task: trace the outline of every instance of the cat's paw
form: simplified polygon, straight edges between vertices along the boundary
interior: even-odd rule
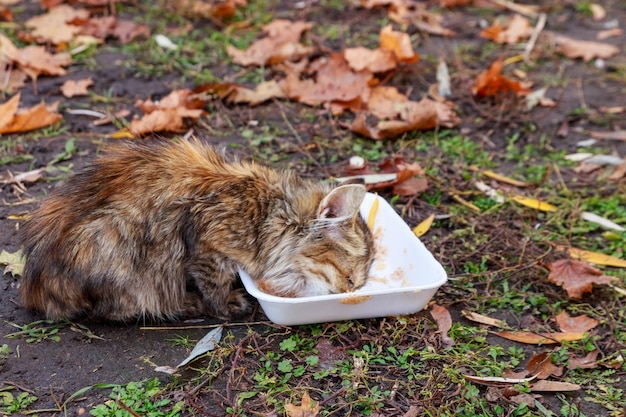
[[[232,318],[236,317],[240,317],[251,312],[253,307],[253,304],[250,297],[247,293],[243,288],[239,288],[231,291],[228,297],[227,303],[228,315]]]

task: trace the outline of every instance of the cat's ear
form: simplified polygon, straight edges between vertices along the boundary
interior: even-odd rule
[[[320,219],[335,219],[338,221],[346,220],[355,217],[359,212],[360,206],[366,194],[366,190],[365,186],[356,184],[341,185],[331,191],[321,202],[319,206],[318,215]]]

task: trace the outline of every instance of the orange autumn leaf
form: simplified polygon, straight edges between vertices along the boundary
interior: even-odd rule
[[[413,24],[418,30],[435,35],[444,36],[455,36],[456,32],[442,26],[443,17],[441,14],[435,13],[427,9],[424,3],[413,0],[396,0],[391,3],[389,10],[389,16],[391,20],[400,24]]]
[[[277,19],[263,27],[263,31],[267,34],[267,36],[254,42],[247,50],[243,51],[238,49],[231,45],[228,46],[227,51],[228,55],[232,58],[234,63],[244,66],[255,65],[261,66],[274,64],[289,60],[296,60],[308,55],[313,51],[312,47],[306,46],[299,43],[301,37],[304,32],[311,29],[312,23],[300,21],[292,22],[288,20],[281,19]]]
[[[50,9],[47,13],[33,17],[26,21],[25,26],[32,29],[31,35],[41,42],[50,42],[54,44],[59,44],[65,42],[69,42],[81,32],[81,27],[68,23],[75,19],[80,19],[84,20],[89,18],[89,12],[84,9],[75,9],[68,5],[62,4]]]
[[[67,80],[61,87],[61,92],[65,97],[70,98],[76,96],[81,96],[88,95],[87,88],[93,84],[93,80],[90,78],[79,80]]]
[[[499,20],[496,20],[492,26],[481,31],[480,36],[491,40],[497,43],[511,44],[515,44],[530,37],[532,30],[532,25],[528,19],[518,14],[517,14],[507,20],[503,26]]]
[[[481,73],[475,79],[473,90],[473,94],[479,97],[495,96],[501,93],[514,92],[515,94],[522,95],[527,94],[529,90],[522,87],[520,83],[509,79],[502,75],[503,63],[502,56],[492,64],[488,70]]]
[[[318,415],[320,408],[319,403],[318,403],[310,398],[309,394],[305,392],[302,398],[301,405],[297,406],[291,403],[285,404],[285,411],[288,417],[315,417]]]
[[[550,270],[548,281],[563,287],[571,298],[580,299],[584,293],[592,292],[592,284],[610,284],[615,278],[604,275],[601,270],[597,269],[586,263],[576,260],[564,259],[545,265]]]
[[[559,326],[560,330],[564,332],[583,332],[588,331],[596,327],[599,323],[599,321],[583,314],[579,316],[573,317],[569,315],[566,311],[563,311],[555,317],[556,321]]]
[[[393,30],[390,24],[380,30],[379,39],[380,49],[393,52],[399,62],[410,64],[418,63],[419,59],[419,56],[413,49],[409,35],[406,33]]]
[[[18,105],[20,98],[20,94],[17,94],[11,99],[0,106],[0,134],[17,133],[38,129],[55,123],[61,120],[62,116],[55,111],[48,109],[43,102],[33,107],[26,109],[18,109]]]
[[[373,73],[379,73],[389,71],[395,69],[397,66],[395,55],[392,51],[381,49],[376,49],[372,50],[364,47],[357,47],[353,48],[346,48],[343,53],[345,59],[353,70],[358,71],[367,70]]]
[[[17,64],[18,68],[35,80],[40,74],[61,76],[66,74],[64,67],[70,65],[72,61],[71,55],[67,53],[50,54],[43,46],[28,46],[22,49],[17,48],[6,36],[0,34],[0,56],[3,56],[4,60],[10,62]]]
[[[308,105],[316,105],[338,101],[347,102],[359,97],[368,89],[373,76],[370,71],[355,71],[351,69],[342,54],[334,53],[315,62],[316,73],[314,78],[300,79],[300,75],[290,72],[285,79],[279,83],[287,97]]]

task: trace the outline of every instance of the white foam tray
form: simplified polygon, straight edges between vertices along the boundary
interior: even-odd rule
[[[368,282],[359,290],[349,293],[294,298],[278,297],[260,291],[251,277],[243,270],[239,271],[244,286],[248,292],[258,300],[268,318],[276,324],[285,325],[295,325],[387,316],[411,314],[422,310],[434,295],[437,289],[447,281],[447,274],[441,265],[426,248],[402,219],[384,199],[368,192],[360,208],[360,213],[364,219],[368,218],[373,202],[378,198],[379,204],[373,228],[376,251],[376,256],[371,268]]]

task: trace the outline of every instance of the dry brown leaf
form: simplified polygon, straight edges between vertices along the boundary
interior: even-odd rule
[[[548,333],[542,333],[522,331],[502,331],[493,333],[506,339],[529,344],[555,344],[564,341],[573,341],[582,339],[586,333],[584,332],[570,332]]]
[[[179,113],[177,109],[171,108],[167,109],[161,109],[153,111],[140,119],[131,121],[130,132],[136,136],[140,136],[151,133],[164,131],[179,132],[183,130],[184,126],[183,116]]]
[[[623,30],[620,28],[614,28],[610,29],[604,30],[599,31],[596,35],[596,39],[600,40],[604,40],[613,37],[621,36],[623,34]]]
[[[363,92],[369,89],[369,85],[373,77],[371,72],[365,71],[356,72],[351,69],[342,54],[334,53],[326,58],[322,58],[315,63],[317,69],[315,79],[310,78],[302,80],[297,73],[289,73],[285,79],[279,83],[287,97],[308,105],[317,105],[337,101],[348,102],[361,96]]]
[[[374,126],[368,125],[365,112],[358,114],[349,129],[372,139],[383,139],[393,137],[409,131],[418,130],[428,130],[438,126],[454,127],[461,121],[454,111],[454,104],[448,102],[442,103],[426,98],[418,102],[411,101],[394,87],[376,87],[372,92],[368,102],[368,107],[372,114],[383,120],[379,120]]]
[[[16,94],[16,95],[3,104],[0,104],[0,129],[10,124],[14,117],[18,109],[21,96],[20,94]]]
[[[461,314],[469,320],[479,323],[491,326],[495,326],[501,328],[508,327],[506,321],[489,317],[475,312],[471,312],[466,310],[461,310]]]
[[[12,98],[12,99],[0,106],[0,114],[3,114],[0,118],[0,134],[16,133],[33,130],[53,124],[61,120],[62,116],[54,111],[49,110],[43,102],[33,107],[26,109],[15,109],[16,103],[19,103],[20,95],[18,94]],[[6,115],[12,114],[10,120]],[[4,115],[4,111],[8,112]]]
[[[412,0],[396,0],[390,5],[389,12],[390,19],[401,24],[406,24],[410,23],[420,30],[434,35],[447,36],[456,36],[455,32],[440,25],[443,19],[441,15],[427,10],[423,3]]]
[[[593,19],[597,21],[597,20],[601,20],[605,18],[607,14],[606,9],[600,5],[595,3],[591,3],[590,5],[589,3],[589,8],[592,14]]]
[[[435,321],[441,335],[443,345],[447,348],[454,345],[454,340],[448,336],[448,332],[452,325],[452,320],[449,311],[445,308],[436,304],[433,304],[430,311],[431,315]]]
[[[560,377],[563,373],[563,367],[552,364],[552,356],[551,352],[542,352],[534,355],[530,358],[526,368],[529,374],[533,375],[539,379],[545,379],[553,376]]]
[[[570,357],[567,365],[568,369],[574,369],[578,368],[585,369],[594,369],[598,367],[597,358],[599,353],[599,349],[595,349],[583,357],[577,357],[572,353],[570,353]]]
[[[584,293],[592,291],[592,284],[610,284],[615,278],[604,275],[599,269],[595,268],[588,264],[577,260],[564,259],[545,265],[551,271],[548,277],[548,281],[561,286],[567,291],[569,297],[573,298],[580,299]]]
[[[379,39],[380,49],[390,51],[394,53],[398,61],[403,63],[412,64],[419,62],[419,56],[413,49],[409,35],[406,33],[393,30],[390,24],[380,30]]]
[[[439,5],[442,7],[452,8],[456,7],[463,6],[470,4],[474,0],[439,0]]]
[[[569,315],[566,311],[563,311],[556,316],[556,321],[559,326],[560,330],[564,332],[583,332],[588,331],[596,327],[599,323],[599,321],[583,314],[579,316],[573,317]]]
[[[556,45],[556,50],[569,58],[581,58],[585,63],[596,58],[609,58],[619,53],[620,49],[614,45],[598,42],[578,40],[561,35],[555,34],[553,39]]]
[[[428,182],[426,178],[416,178],[412,177],[394,186],[392,191],[394,195],[405,196],[414,196],[420,194],[428,189]]]
[[[541,380],[534,383],[530,384],[531,391],[535,392],[539,391],[546,392],[561,392],[576,391],[582,388],[579,385],[560,381],[555,381]]]
[[[395,69],[397,66],[395,55],[391,50],[376,49],[372,50],[364,47],[357,47],[355,48],[346,48],[343,53],[345,59],[353,70],[358,71],[368,70],[373,73],[379,73],[389,71]]]
[[[308,393],[304,392],[302,399],[300,407],[290,403],[285,404],[285,411],[288,417],[315,417],[318,415],[320,408],[319,403],[311,399]]]
[[[6,36],[0,34],[0,56],[3,56],[3,60],[8,62],[17,64],[19,68],[31,78],[36,79],[40,74],[53,75],[65,75],[66,71],[62,68],[71,64],[72,60],[70,54],[66,53],[61,53],[54,55],[47,52],[43,46],[28,46],[22,49],[17,48]]]
[[[611,140],[626,141],[626,130],[619,130],[615,131],[611,131],[605,132],[597,131],[593,131],[589,133],[591,137],[595,139],[606,140]]]
[[[125,44],[129,43],[136,38],[142,36],[146,38],[150,36],[149,28],[144,25],[139,25],[129,20],[118,20],[113,28],[111,34],[119,39],[120,43]]]
[[[518,14],[516,14],[507,20],[503,26],[498,18],[492,26],[481,31],[480,36],[491,40],[497,43],[511,44],[515,44],[530,37],[533,29],[530,20]]]
[[[244,87],[238,86],[228,96],[225,100],[235,103],[246,103],[251,106],[255,106],[273,98],[281,98],[285,97],[285,93],[282,89],[279,83],[273,80],[260,83],[254,90],[248,89]]]
[[[31,33],[39,42],[50,42],[54,44],[66,43],[71,41],[82,29],[78,26],[67,23],[75,19],[84,20],[89,18],[89,12],[84,9],[75,9],[65,3],[52,8],[45,14],[33,17],[25,22],[26,27],[33,29]]]
[[[65,97],[70,98],[75,96],[79,96],[88,95],[88,91],[87,88],[93,84],[93,80],[90,78],[79,80],[67,80],[61,87],[61,92]]]
[[[150,99],[144,101],[138,100],[134,105],[141,108],[143,112],[147,114],[160,109],[176,109],[182,117],[198,118],[202,113],[202,109],[204,106],[204,101],[193,99],[192,90],[182,89],[180,90],[174,90],[157,102],[154,102]]]
[[[609,175],[608,179],[612,181],[618,181],[626,177],[626,157],[624,157],[624,162],[619,165],[615,167],[614,171]]]
[[[503,93],[512,92],[518,95],[528,94],[529,90],[525,88],[523,88],[519,82],[508,79],[502,75],[503,63],[502,57],[493,63],[488,70],[481,73],[476,77],[473,88],[473,94],[480,97],[494,96]]]
[[[0,91],[5,93],[12,94],[16,93],[18,90],[24,86],[27,78],[27,74],[23,71],[18,68],[15,68],[11,65],[5,65],[5,63],[0,61]]]
[[[159,101],[155,102],[149,99],[145,101],[138,100],[135,105],[141,108],[145,115],[140,119],[131,121],[130,131],[132,135],[138,136],[154,132],[167,131],[178,132],[183,130],[184,126],[184,118],[198,119],[203,113],[204,102],[193,98],[192,91],[183,89],[173,91]]]
[[[312,27],[312,23],[300,21],[292,22],[288,20],[278,19],[263,27],[263,31],[268,35],[264,38],[260,39],[253,43],[247,50],[243,51],[229,45],[227,49],[227,54],[232,58],[234,63],[244,66],[255,65],[259,66],[276,64],[286,60],[297,60],[312,53],[314,49],[299,43],[301,37],[303,33]]]

